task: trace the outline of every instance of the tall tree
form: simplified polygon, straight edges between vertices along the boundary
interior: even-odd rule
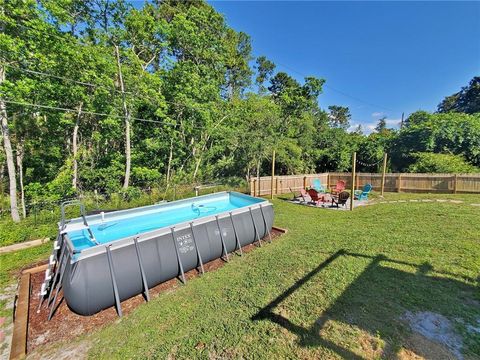
[[[10,132],[7,115],[6,105],[2,95],[0,97],[0,108],[1,128],[1,132],[3,139],[3,145],[6,157],[8,175],[9,177],[10,210],[13,221],[18,222],[20,221],[17,202],[17,195],[16,174],[14,158],[11,141]],[[0,87],[5,81],[6,75],[5,73],[4,60],[0,55],[0,61],[3,63],[0,66]]]
[[[17,193],[16,174],[14,158],[11,141],[9,125],[8,121],[6,104],[2,93],[0,96],[0,123],[4,149],[6,158],[9,182],[10,207],[12,220],[19,223],[20,219],[17,203]],[[6,80],[6,67],[5,69],[6,60],[2,52],[0,55],[0,88]],[[5,25],[1,21],[5,14],[4,6],[0,4],[0,32],[4,37]],[[13,39],[1,39],[7,43]]]
[[[387,129],[386,116],[383,116],[383,117],[379,119],[377,125],[376,124],[375,131],[378,133],[384,133]]]
[[[449,112],[461,112],[471,114],[480,112],[480,76],[475,76],[469,83],[468,85],[464,87],[458,92],[450,96],[447,96],[438,106],[438,112],[442,113]]]
[[[255,83],[259,88],[259,92],[262,93],[265,91],[265,85],[264,87],[265,82],[269,81],[270,77],[271,77],[276,66],[273,62],[269,60],[264,56],[259,56],[256,60],[256,65],[257,75],[255,79]]]
[[[343,106],[333,105],[328,107],[328,108],[330,112],[329,116],[330,122],[332,127],[347,129],[349,126],[351,115],[349,108]]]

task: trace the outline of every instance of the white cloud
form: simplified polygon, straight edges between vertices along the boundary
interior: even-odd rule
[[[401,119],[386,119],[386,122],[387,126],[392,127],[392,126],[395,127],[399,127],[400,125]]]
[[[382,117],[385,116],[385,113],[381,112],[374,112],[370,115],[374,118],[378,117]]]
[[[347,130],[348,132],[352,132],[356,130],[359,124],[360,125],[361,125],[363,133],[367,135],[373,132],[378,123],[377,121],[369,122],[353,121],[350,126]],[[387,128],[399,128],[401,120],[399,119],[386,119],[386,122]]]

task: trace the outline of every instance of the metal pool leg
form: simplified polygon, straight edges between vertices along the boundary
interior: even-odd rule
[[[229,213],[233,228],[236,241],[236,244],[240,252],[240,256],[244,255],[243,254],[242,248],[240,243],[239,240],[235,226],[233,219],[233,216],[231,211],[230,213]]]
[[[229,258],[225,243],[224,241],[222,232],[220,227],[219,220],[218,216],[215,216],[217,225],[219,232],[223,248],[223,249],[226,259],[227,263],[229,260]]]
[[[257,241],[258,241],[260,247],[262,246],[261,239],[260,239],[258,231],[254,220],[253,213],[251,207],[249,207],[249,210],[251,217],[255,232],[257,237]]]
[[[144,289],[144,294],[147,302],[148,301],[150,300],[148,285],[143,266],[143,264],[138,243],[138,237],[134,237],[134,243],[137,255],[137,257],[139,265]]]
[[[115,300],[117,312],[120,317],[122,317],[122,312],[120,300],[116,281],[114,268],[113,261],[111,254],[111,250],[110,249],[111,245],[109,245],[105,247],[106,249],[107,257],[111,276],[114,293]]]
[[[62,282],[64,273],[64,269],[66,266],[66,261],[64,261],[65,256],[61,259],[61,263],[57,271],[59,271],[60,275],[58,283],[55,287],[55,284],[53,282],[51,292],[53,292],[54,288],[55,288],[55,293],[51,307],[48,317],[48,320],[52,320],[51,319],[56,308],[56,303],[57,297],[62,286]],[[51,305],[47,302],[47,307]]]
[[[181,272],[181,276],[183,284],[187,283],[186,282],[183,266],[181,260],[179,253],[177,242],[175,238],[174,229],[174,227],[171,227],[171,232],[172,238],[174,245],[177,258],[179,266]]]
[[[264,214],[262,205],[261,204],[259,205],[261,212],[262,216],[265,226],[266,229],[268,233],[269,237],[269,243],[273,242],[272,241],[271,235],[268,224],[267,225],[266,219]]]
[[[201,257],[199,248],[198,248],[194,232],[193,222],[190,222],[190,227],[192,235],[192,236],[196,250],[198,259],[200,264],[201,272],[201,274],[204,274],[204,269],[203,262]]]

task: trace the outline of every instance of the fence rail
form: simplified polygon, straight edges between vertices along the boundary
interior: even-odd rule
[[[443,193],[480,193],[480,174],[433,174],[411,173],[386,173],[384,189],[387,192],[420,192]],[[323,185],[329,188],[333,187],[339,179],[346,182],[346,187],[350,190],[352,178],[351,173],[341,173],[333,172],[331,173],[307,174],[280,176],[274,176],[273,190],[274,194],[282,194],[287,193],[311,186],[313,179],[319,179]],[[271,175],[266,177],[254,178],[250,178],[250,194],[256,196],[263,196],[271,194]],[[372,184],[374,190],[380,191],[382,182],[382,174],[378,173],[357,173],[355,179],[355,188],[360,189],[367,183]]]

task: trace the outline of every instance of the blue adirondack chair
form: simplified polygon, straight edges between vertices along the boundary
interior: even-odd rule
[[[318,192],[323,193],[325,192],[325,188],[321,183],[320,179],[316,178],[318,179],[313,179],[312,184],[312,188],[316,190]]]
[[[371,184],[365,184],[362,190],[356,190],[355,193],[355,199],[360,200],[368,200],[368,196],[372,189],[373,188]]]

